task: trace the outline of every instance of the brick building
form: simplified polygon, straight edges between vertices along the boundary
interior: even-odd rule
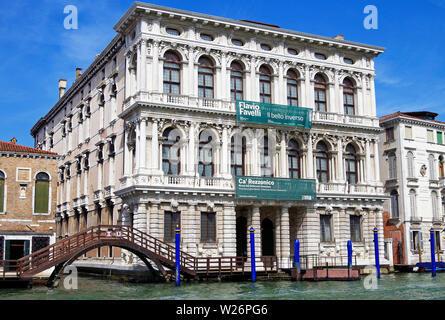
[[[14,137],[10,142],[0,141],[0,260],[15,260],[55,242],[55,227],[54,212],[56,207],[57,183],[57,161],[58,155],[55,153],[18,145]]]

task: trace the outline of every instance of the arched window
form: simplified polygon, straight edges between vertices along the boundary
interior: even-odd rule
[[[245,176],[246,151],[246,138],[238,134],[232,137],[231,142],[231,173],[233,177],[240,176]]]
[[[445,177],[444,166],[444,159],[443,155],[440,155],[439,158],[439,176],[440,178],[444,178]]]
[[[391,210],[391,214],[392,218],[398,218],[399,216],[399,211],[398,196],[398,192],[395,190],[393,190],[390,194]]]
[[[203,98],[214,99],[214,65],[212,61],[207,57],[201,57],[198,62],[199,63],[198,74],[198,93],[199,97]]]
[[[300,162],[299,144],[293,139],[289,141],[288,148],[288,158],[289,174],[289,178],[294,179],[301,179]]]
[[[269,140],[267,135],[265,135],[263,139],[263,143],[261,155],[261,176],[266,177],[273,177],[273,171],[272,160],[271,151],[269,147]]]
[[[315,111],[326,112],[327,110],[326,87],[326,81],[324,77],[320,74],[315,75],[315,87],[314,91],[315,97]]]
[[[327,183],[329,180],[329,165],[328,148],[325,143],[322,141],[317,144],[316,151],[316,162],[317,178],[320,183]]]
[[[181,137],[179,133],[173,128],[169,128],[164,131],[163,135],[162,150],[162,165],[163,171],[165,175],[179,175],[181,170],[180,165],[181,167],[180,158],[180,148],[179,144]]]
[[[243,68],[240,63],[236,62],[232,62],[231,67],[231,99],[232,101],[239,100],[243,100]]]
[[[49,185],[50,179],[49,175],[43,172],[39,172],[36,177],[35,188],[34,213],[49,213]]]
[[[287,73],[287,95],[288,105],[291,106],[298,106],[298,76],[296,72],[290,69]]]
[[[408,176],[409,178],[413,178],[415,177],[414,168],[414,156],[412,152],[408,152],[407,154],[407,158]]]
[[[171,94],[180,94],[180,87],[181,75],[180,77],[181,66],[180,62],[181,60],[177,54],[171,51],[167,51],[164,56],[164,71],[163,79],[164,93]]]
[[[356,151],[355,147],[351,144],[349,144],[346,148],[344,156],[345,160],[346,179],[349,184],[357,184],[358,182],[358,173],[357,166]]]
[[[213,177],[214,173],[213,150],[213,146],[212,144],[213,136],[205,132],[201,132],[199,139],[199,143],[198,166],[198,172],[201,177]]]
[[[352,81],[348,78],[345,78],[343,83],[343,87],[344,107],[344,113],[347,115],[354,115],[355,113],[354,98],[354,85]]]
[[[2,214],[5,210],[5,183],[6,177],[3,171],[0,171],[0,212],[2,212]]]
[[[415,190],[411,189],[409,193],[410,209],[411,217],[415,218],[416,216],[417,218],[417,209],[416,194]]]
[[[260,76],[260,102],[267,103],[271,103],[272,99],[271,77],[271,72],[269,68],[265,66],[261,66],[259,70]]]
[[[388,156],[388,161],[389,175],[389,179],[396,179],[397,177],[397,170],[396,161],[396,157],[395,153],[391,152]]]
[[[431,198],[432,210],[433,218],[439,218],[438,205],[438,200],[437,193],[434,191],[433,190],[431,194]]]
[[[429,166],[430,176],[430,180],[436,180],[435,164],[435,160],[434,155],[430,154],[428,160],[429,158]]]

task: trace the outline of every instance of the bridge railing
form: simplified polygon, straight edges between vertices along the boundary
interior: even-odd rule
[[[18,278],[20,275],[20,269],[17,260],[0,260],[0,279],[5,280],[9,278]]]

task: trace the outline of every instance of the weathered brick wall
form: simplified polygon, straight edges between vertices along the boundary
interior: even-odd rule
[[[28,157],[4,156],[0,156],[0,169],[5,173],[6,177],[5,184],[6,188],[5,192],[6,198],[6,214],[0,214],[0,231],[30,231],[50,233],[55,233],[54,213],[56,209],[57,191],[57,159],[37,157]],[[49,215],[37,215],[33,214],[33,194],[35,186],[35,175],[42,171],[50,174],[50,194],[51,202]],[[19,178],[17,174],[17,168],[24,168],[29,169],[29,173],[24,174],[25,171],[20,170]],[[23,198],[21,196],[21,186],[27,187]],[[17,182],[17,178],[23,179]],[[25,180],[23,176],[27,176]]]

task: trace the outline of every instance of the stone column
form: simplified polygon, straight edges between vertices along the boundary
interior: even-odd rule
[[[369,184],[372,178],[371,167],[371,163],[370,144],[370,140],[368,139],[366,139],[365,144],[365,161],[366,171],[365,169],[366,174],[366,178],[365,183],[368,184]]]
[[[306,99],[306,107],[314,109],[315,108],[314,95],[313,97],[314,91],[311,81],[310,76],[310,69],[309,65],[306,65],[305,68],[305,81],[306,93],[305,91]]]
[[[155,119],[153,119],[152,127],[152,131],[151,136],[152,134],[151,144],[152,142],[151,149],[151,168],[152,174],[158,172],[160,168],[158,167],[159,159],[158,161],[159,155],[159,146],[158,127],[159,121]]]
[[[320,232],[320,221],[319,216],[314,207],[306,207],[306,212],[303,219],[303,230],[302,234],[303,242],[303,250],[302,255],[319,254]]]
[[[307,178],[310,179],[314,179],[314,164],[313,145],[313,141],[312,135],[309,134],[308,142],[307,161],[306,168],[307,166]]]
[[[286,133],[284,132],[282,132],[281,137],[281,148],[280,152],[281,156],[281,177],[286,178],[290,177],[289,176],[288,164],[287,153],[286,137]]]
[[[133,224],[134,228],[146,233],[147,231],[147,203],[143,202],[139,199],[140,202],[136,205],[134,210],[133,217]]]
[[[139,163],[139,168],[140,172],[145,172],[146,168],[147,168],[146,161],[146,156],[147,150],[146,146],[147,144],[146,123],[146,119],[142,118],[140,124],[140,144],[139,142],[140,148],[139,154],[140,158]]]
[[[157,41],[153,41],[153,52],[152,56],[153,58],[152,62],[153,74],[152,73],[153,79],[153,91],[156,92],[160,92],[159,85],[159,71],[158,73],[159,67],[159,42]]]
[[[198,174],[195,172],[195,168],[197,164],[196,162],[195,145],[195,139],[196,139],[195,135],[196,127],[199,124],[193,123],[190,124],[189,132],[189,136],[188,157],[188,170],[189,175],[193,175]]]
[[[280,264],[282,268],[285,267],[290,267],[289,263],[290,251],[290,233],[289,212],[289,208],[285,206],[281,208],[281,264]]]
[[[236,211],[234,203],[228,203],[224,205],[224,214],[223,219],[224,233],[223,231],[224,237],[224,251],[223,255],[226,256],[232,257],[236,256]]]
[[[157,239],[162,240],[161,237],[161,227],[160,208],[160,203],[158,202],[151,202],[150,206],[149,204],[150,211],[149,215],[150,235],[156,238]]]
[[[378,141],[374,141],[374,163],[375,171],[374,175],[375,179],[376,182],[380,182],[380,175],[379,158],[379,150]]]
[[[262,256],[261,235],[261,224],[260,207],[256,205],[255,204],[252,208],[252,226],[254,227],[255,231],[255,253],[257,257],[258,257]],[[250,243],[250,242],[251,241],[247,242]]]
[[[281,266],[281,260],[280,260],[282,256],[281,243],[281,229],[282,212],[280,208],[277,208],[275,214],[275,254],[277,257],[279,262],[280,268]]]
[[[228,134],[228,130],[227,126],[223,126],[222,139],[221,161],[221,165],[220,169],[222,177],[228,177],[229,173],[228,166],[228,157],[229,147]]]
[[[339,137],[338,142],[338,154],[337,169],[338,177],[337,177],[339,182],[345,182],[344,169],[343,149],[343,141],[342,137]]]

